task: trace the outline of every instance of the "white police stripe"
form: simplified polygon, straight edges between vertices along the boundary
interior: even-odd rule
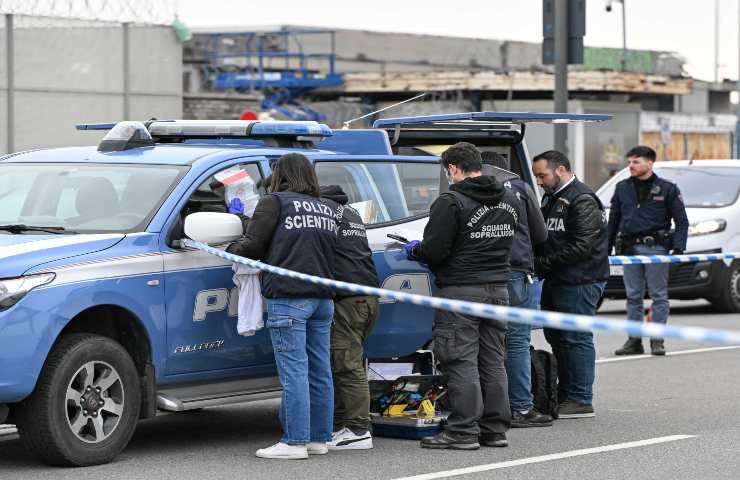
[[[64,247],[88,242],[113,239],[123,239],[125,234],[80,234],[78,235],[60,235],[54,238],[42,237],[44,238],[34,241],[29,241],[12,245],[0,246],[0,259],[7,258],[18,255],[53,248]]]
[[[269,265],[246,258],[237,256],[199,242],[183,239],[183,245],[199,249],[230,261],[244,264],[268,272],[355,293],[393,299],[398,301],[481,317],[567,330],[620,332],[635,336],[658,338],[671,338],[728,344],[740,344],[740,331],[719,330],[691,327],[606,319],[602,318],[501,306],[403,293],[317,277]]]
[[[161,274],[163,269],[162,253],[148,253],[144,254],[83,262],[50,269],[38,269],[38,272],[53,272],[57,275],[52,283],[39,288],[38,290],[91,281],[106,280],[154,274]]]
[[[57,276],[52,283],[39,288],[39,290],[61,286],[99,280],[107,280],[165,273],[171,273],[187,271],[203,271],[216,268],[230,268],[232,263],[197,250],[189,249],[163,253],[154,252],[79,262],[53,268],[38,267],[29,273],[55,272]]]

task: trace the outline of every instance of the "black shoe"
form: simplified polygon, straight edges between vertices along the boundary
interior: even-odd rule
[[[581,404],[572,400],[567,400],[558,405],[558,419],[566,419],[589,418],[595,417],[595,412],[592,405]]]
[[[549,415],[542,414],[532,408],[530,410],[522,412],[514,410],[512,413],[511,427],[516,428],[541,427],[552,426],[553,422],[553,418]]]
[[[651,354],[655,356],[663,356],[667,353],[664,346],[664,341],[661,339],[651,339],[650,342]]]
[[[421,448],[439,449],[477,450],[481,447],[475,436],[459,435],[445,431],[442,432],[432,437],[426,437],[421,440],[420,444]]]
[[[508,446],[508,441],[506,435],[503,433],[493,433],[491,434],[481,434],[479,438],[480,444],[490,447],[497,447],[499,448]]]
[[[644,350],[641,338],[630,337],[624,344],[621,348],[614,351],[615,355],[631,355],[644,354]]]

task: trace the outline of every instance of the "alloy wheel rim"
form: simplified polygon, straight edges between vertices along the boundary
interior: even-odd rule
[[[122,380],[116,369],[106,362],[98,361],[92,361],[84,364],[72,377],[68,385],[65,397],[65,409],[68,426],[76,438],[86,443],[96,444],[104,441],[112,435],[120,422],[123,413],[124,403],[124,389]]]

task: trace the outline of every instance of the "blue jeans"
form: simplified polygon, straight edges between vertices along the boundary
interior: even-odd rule
[[[526,324],[511,322],[507,323],[506,341],[506,368],[508,379],[508,390],[511,410],[520,411],[530,410],[533,406],[533,395],[531,389],[531,361],[530,352],[531,326]],[[541,289],[538,281],[530,284],[525,274],[518,271],[512,271],[509,276],[508,289],[510,306],[531,309],[537,309],[539,305]]]
[[[283,388],[282,401],[279,414],[283,430],[282,442],[293,445],[306,444],[310,442],[326,442],[331,440],[333,415],[333,385],[330,360],[330,336],[334,306],[332,299],[308,298],[280,298],[267,300],[268,317],[266,324],[270,332],[280,381]]]
[[[595,378],[595,351],[592,332],[573,331],[545,328],[544,333],[546,339],[550,345],[558,363],[558,401],[573,400],[581,404],[591,405],[593,398],[593,385]],[[594,283],[581,285],[549,285],[546,279],[543,287],[541,307],[545,310],[594,316],[597,309],[597,304],[605,287],[605,282]]]
[[[642,322],[644,315],[644,307],[643,303],[646,283],[652,303],[652,320],[657,323],[666,324],[669,312],[668,287],[669,264],[624,265],[624,275],[623,279],[627,298],[627,319]],[[634,245],[630,251],[631,255],[667,255],[667,250],[661,246]]]

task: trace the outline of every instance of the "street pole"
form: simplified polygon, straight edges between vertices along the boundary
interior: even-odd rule
[[[719,0],[715,0],[715,12],[714,45],[714,82],[717,83],[719,82]]]
[[[621,63],[621,67],[622,71],[626,71],[627,67],[627,50],[626,19],[626,0],[622,0],[622,25],[623,47]]]
[[[6,45],[6,86],[7,90],[6,109],[6,153],[13,153],[15,150],[15,88],[14,62],[15,51],[14,44],[14,18],[13,14],[5,14]]]
[[[555,113],[567,113],[568,109],[568,86],[567,82],[568,70],[568,27],[567,23],[568,9],[568,0],[555,0],[555,9],[554,13],[555,19],[554,44],[555,70],[554,107]],[[555,149],[567,155],[567,124],[554,124],[554,145]]]
[[[130,106],[131,102],[130,97],[130,85],[131,63],[130,58],[131,54],[130,49],[130,23],[126,22],[122,23],[123,43],[122,51],[123,61],[123,73],[122,77],[123,97],[123,120],[130,120]]]
[[[738,102],[736,106],[736,116],[735,147],[734,158],[740,158],[740,9],[738,19],[739,19],[738,28],[738,78],[736,86],[737,90]]]

